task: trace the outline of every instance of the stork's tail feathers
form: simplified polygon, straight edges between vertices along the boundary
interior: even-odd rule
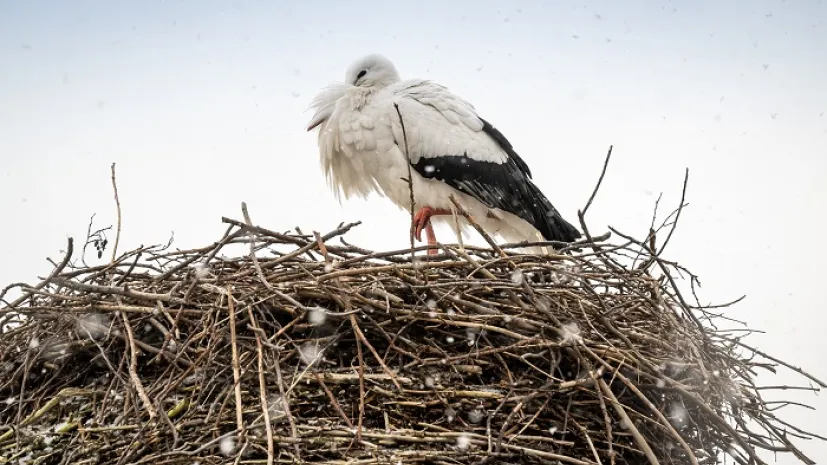
[[[545,239],[552,241],[558,241],[570,243],[575,241],[581,237],[581,233],[570,223],[557,214],[549,217],[549,228],[552,233],[552,237],[548,237]]]
[[[556,241],[569,243],[575,241],[581,237],[581,233],[570,223],[564,219],[561,215],[540,190],[533,183],[527,182],[532,196],[537,202],[537,208],[541,210],[535,216],[537,223],[535,225],[546,241]]]

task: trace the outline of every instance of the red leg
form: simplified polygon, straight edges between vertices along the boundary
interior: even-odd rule
[[[429,221],[426,227],[426,233],[427,237],[428,245],[436,247],[437,243],[435,235],[432,224]],[[432,249],[428,249],[428,255],[438,255],[438,249],[434,248],[430,248]]]
[[[436,209],[429,207],[423,207],[415,214],[412,226],[413,233],[416,239],[421,242],[421,233],[423,229],[425,229],[429,246],[430,245],[436,245],[436,238],[430,220],[432,216],[439,215],[448,215],[452,214],[450,210],[442,209]],[[433,255],[437,253],[436,249],[429,249],[429,254]]]

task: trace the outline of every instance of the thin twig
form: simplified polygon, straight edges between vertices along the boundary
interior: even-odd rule
[[[67,240],[66,252],[63,259],[46,278],[36,285],[32,287],[20,297],[7,306],[13,309],[17,307],[27,299],[32,296],[33,292],[44,288],[56,277],[62,272],[69,262],[73,254],[73,238],[69,237]],[[0,302],[5,294],[5,292],[10,288],[6,287],[0,295]]]
[[[453,194],[451,194],[450,199],[459,214],[463,216],[476,231],[480,234],[493,250],[495,250],[499,256],[504,257],[508,256],[505,253],[493,239],[470,214],[463,209]]]
[[[130,357],[130,362],[128,367],[130,378],[143,404],[149,415],[150,419],[154,419],[157,414],[152,403],[147,394],[144,388],[140,377],[138,374],[138,363],[137,359],[138,353],[133,330],[126,313],[121,313],[121,315],[127,335]]]
[[[115,202],[117,211],[117,225],[115,241],[112,249],[112,253],[111,262],[115,262],[118,248],[121,231],[122,223],[121,208],[119,200],[118,192],[115,173],[115,165],[114,161],[111,165],[111,181],[113,189]]]
[[[294,448],[297,458],[301,461],[302,454],[298,442],[298,433],[294,418],[291,409],[287,394],[284,388],[284,384],[280,366],[281,357],[277,349],[276,351],[276,357],[277,355],[276,363],[274,364],[281,401],[290,426],[291,431],[291,435],[294,440]]]
[[[249,230],[248,233],[250,248],[250,258],[255,268],[257,274],[260,280],[268,289],[272,290],[273,288],[271,284],[267,280],[264,275],[255,253],[255,237],[253,231]],[[253,225],[247,208],[246,202],[242,202],[241,206],[242,212],[246,224],[250,229]]]
[[[245,427],[243,419],[243,405],[241,391],[240,366],[239,361],[237,335],[236,334],[236,318],[233,293],[231,287],[226,287],[227,299],[232,355],[233,382],[235,397],[236,423],[239,434],[239,441],[241,441],[245,435]]]
[[[614,146],[610,145],[602,167],[601,173],[595,186],[587,202],[582,211],[582,215],[584,216],[590,207],[602,183],[604,177],[606,173],[609,162],[612,154],[613,147]]]
[[[662,243],[660,248],[655,255],[660,256],[667,245],[676,229],[681,213],[685,204],[685,200],[688,182],[689,175],[689,171],[688,167],[685,171],[685,175],[682,189],[680,202],[678,207],[676,210],[676,215],[671,227],[664,242]]]
[[[610,388],[602,378],[598,378],[597,381],[600,388],[603,393],[610,402],[624,423],[623,423],[631,433],[636,443],[641,449],[651,465],[659,465],[659,461],[652,450],[648,442],[642,435],[626,412],[624,407],[618,400]]]
[[[258,368],[259,394],[266,432],[267,438],[267,465],[273,465],[274,461],[274,449],[273,430],[269,412],[266,383],[264,375],[265,371],[264,363],[263,348],[259,327],[251,307],[247,307],[251,325],[256,332],[255,336],[256,342],[256,351]]]
[[[362,441],[363,424],[365,413],[365,387],[364,378],[365,376],[364,361],[361,344],[362,342],[360,338],[357,338],[355,342],[357,350],[358,371],[359,377],[359,400],[358,409],[359,413],[357,422],[356,439],[357,443]],[[350,320],[351,324],[354,329],[358,326],[354,315],[350,315]]]
[[[406,128],[398,104],[394,101],[394,106],[399,119],[403,136],[403,140],[407,162],[407,167],[408,177],[407,182],[409,186],[410,207],[411,223],[411,230],[409,235],[411,251],[411,255],[412,261],[414,256],[414,235],[415,213],[415,202],[412,171],[412,162],[410,156]]]

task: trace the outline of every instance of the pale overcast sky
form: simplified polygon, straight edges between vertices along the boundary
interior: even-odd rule
[[[0,202],[4,216],[0,239],[0,286],[13,281],[34,281],[51,270],[45,256],[58,258],[68,235],[82,242],[89,217],[96,212],[98,226],[115,223],[108,168],[115,161],[124,216],[121,250],[166,241],[173,230],[177,248],[206,245],[222,234],[221,216],[240,217],[239,203],[247,201],[254,222],[275,229],[329,230],[342,221],[364,221],[349,237],[352,242],[376,249],[406,246],[409,217],[382,199],[336,203],[319,169],[315,135],[304,132],[311,97],[326,84],[343,79],[346,66],[362,55],[378,51],[395,62],[402,76],[436,79],[474,104],[485,119],[503,131],[532,169],[537,183],[572,223],[590,193],[609,145],[615,145],[612,167],[588,218],[594,233],[609,225],[644,236],[654,201],[664,191],[664,210],[677,204],[684,168],[690,168],[689,205],[667,254],[700,275],[705,299],[717,302],[748,295],[730,314],[768,333],[751,339],[762,348],[827,378],[823,281],[827,251],[820,245],[827,205],[827,5],[822,1],[764,0],[672,2],[631,1],[495,2],[490,1],[352,2],[179,1],[145,2],[0,1]],[[787,410],[786,419],[826,435],[824,396],[796,395],[821,411]],[[801,447],[819,463],[827,462],[827,445],[807,442]],[[761,382],[776,384],[790,379],[784,371],[781,377],[762,377]]]

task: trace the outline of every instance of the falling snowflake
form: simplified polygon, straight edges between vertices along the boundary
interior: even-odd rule
[[[426,306],[429,310],[428,314],[430,318],[436,318],[437,314],[435,310],[437,308],[437,304],[435,300],[433,299],[428,299],[426,302]]]
[[[456,411],[450,407],[447,407],[444,412],[444,415],[446,419],[446,421],[450,423],[453,422],[456,416]]]
[[[320,307],[314,307],[309,309],[309,311],[307,314],[307,318],[309,323],[315,326],[317,326],[325,323],[327,315],[326,310]]]
[[[305,364],[309,365],[313,363],[322,356],[323,351],[318,342],[314,341],[312,342],[307,342],[302,345],[299,350],[301,359]]]
[[[208,268],[203,264],[200,263],[193,266],[193,271],[195,276],[197,280],[201,280],[205,278],[206,277],[208,272]]]
[[[670,406],[667,415],[668,418],[673,425],[677,427],[683,426],[686,422],[687,412],[685,408],[681,403],[677,402],[673,402]]]
[[[477,332],[476,328],[467,328],[466,331],[466,339],[468,340],[469,344],[469,345],[473,345],[476,340],[477,336]]]
[[[235,444],[234,440],[231,436],[227,436],[220,441],[220,449],[222,453],[226,456],[231,455],[235,449]]]
[[[480,409],[479,408],[472,410],[468,415],[468,420],[473,424],[478,424],[482,421],[484,417],[484,412]]]
[[[523,272],[518,269],[513,271],[511,275],[511,279],[512,283],[516,285],[520,285],[523,283],[524,277]]]
[[[103,315],[92,313],[84,316],[78,319],[78,332],[83,337],[89,337],[94,340],[104,337],[108,331],[109,327],[109,319]]]
[[[458,437],[457,440],[457,447],[462,450],[466,449],[469,447],[470,443],[470,435],[464,433]]]
[[[562,343],[578,342],[582,340],[580,333],[580,328],[576,322],[570,322],[562,325],[561,330]]]

